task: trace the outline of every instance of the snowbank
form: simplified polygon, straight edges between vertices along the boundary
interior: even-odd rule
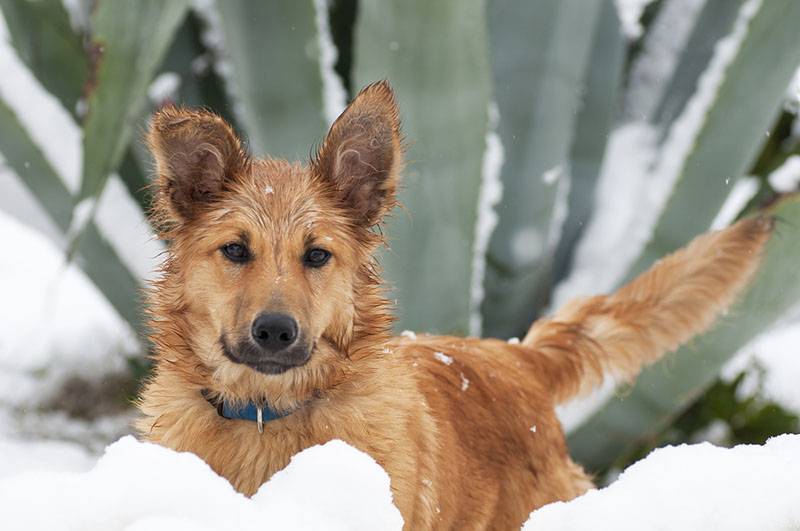
[[[0,212],[0,235],[8,252],[0,253],[0,288],[4,302],[0,306],[0,405],[32,407],[51,398],[65,380],[74,376],[96,381],[107,375],[126,371],[125,356],[138,351],[139,347],[134,334],[95,286],[75,264],[67,264],[63,253],[41,234]]]
[[[645,459],[631,466],[609,487],[591,492],[567,503],[559,502],[544,507],[532,514],[522,531],[608,529],[623,531],[656,529],[673,530],[697,529],[754,530],[800,529],[800,435],[783,435],[769,440],[764,446],[744,445],[728,449],[715,447],[708,443],[663,448],[656,450]]]
[[[258,530],[269,529],[292,530],[376,530],[402,529],[403,522],[399,512],[392,502],[388,476],[372,458],[340,441],[334,441],[308,449],[295,456],[288,467],[277,474],[250,499],[236,492],[227,481],[214,473],[202,460],[190,453],[178,453],[156,445],[137,442],[133,437],[126,437],[108,447],[105,454],[90,472],[78,473],[36,471],[0,479],[0,501],[3,530],[95,529],[110,530]]]
[[[800,416],[800,342],[800,321],[795,321],[768,331],[758,336],[740,350],[737,354],[723,369],[721,376],[724,380],[730,381],[743,371],[748,371],[748,376],[741,389],[744,397],[751,396],[758,391],[758,375],[752,361],[765,370],[762,393],[765,398]]]

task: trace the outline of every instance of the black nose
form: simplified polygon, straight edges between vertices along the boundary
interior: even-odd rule
[[[253,339],[264,349],[271,352],[277,352],[287,348],[293,344],[297,338],[298,334],[298,327],[296,321],[288,315],[275,313],[265,313],[258,316],[253,322],[251,332]]]

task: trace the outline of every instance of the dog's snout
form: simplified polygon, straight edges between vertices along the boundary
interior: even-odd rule
[[[298,326],[296,320],[287,315],[276,313],[263,313],[256,318],[252,325],[251,334],[256,343],[264,349],[271,352],[278,352],[291,346],[296,340],[298,336]]]

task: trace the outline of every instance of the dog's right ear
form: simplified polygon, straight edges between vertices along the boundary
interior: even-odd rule
[[[205,207],[217,200],[227,187],[246,171],[248,159],[235,132],[221,117],[207,111],[165,107],[154,114],[146,138],[147,142],[156,162],[158,195],[156,199],[156,208],[171,221],[180,222],[192,219]]]

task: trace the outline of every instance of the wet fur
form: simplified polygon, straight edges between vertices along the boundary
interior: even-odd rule
[[[393,206],[403,158],[397,107],[386,82],[366,87],[332,128],[317,157],[308,164],[249,159],[231,128],[212,113],[171,108],[154,116],[148,139],[158,166],[158,193],[153,218],[170,247],[161,277],[150,290],[149,313],[155,352],[155,373],[141,395],[138,429],[144,439],[199,455],[244,494],[252,494],[301,449],[339,438],[373,456],[390,474],[394,499],[409,529],[518,529],[532,510],[550,502],[574,498],[593,486],[589,478],[570,458],[554,406],[599,383],[608,372],[631,380],[641,368],[711,326],[753,276],[773,224],[765,217],[746,219],[725,230],[702,235],[614,294],[574,301],[551,317],[536,322],[520,345],[497,340],[421,335],[416,338],[391,337],[392,309],[382,294],[380,269],[371,256],[383,240],[373,228]],[[313,352],[309,363],[275,376],[261,373],[225,357],[220,338],[246,343],[246,327],[257,312],[269,307],[294,314]],[[213,400],[266,401],[274,408],[293,411],[287,417],[267,423],[261,435],[253,422],[222,419],[201,392],[206,391]],[[305,270],[296,263],[309,239],[328,243],[336,261],[323,272]],[[224,262],[217,249],[226,242],[244,236],[257,251],[253,265],[237,269]],[[443,364],[441,354],[453,359]]]

